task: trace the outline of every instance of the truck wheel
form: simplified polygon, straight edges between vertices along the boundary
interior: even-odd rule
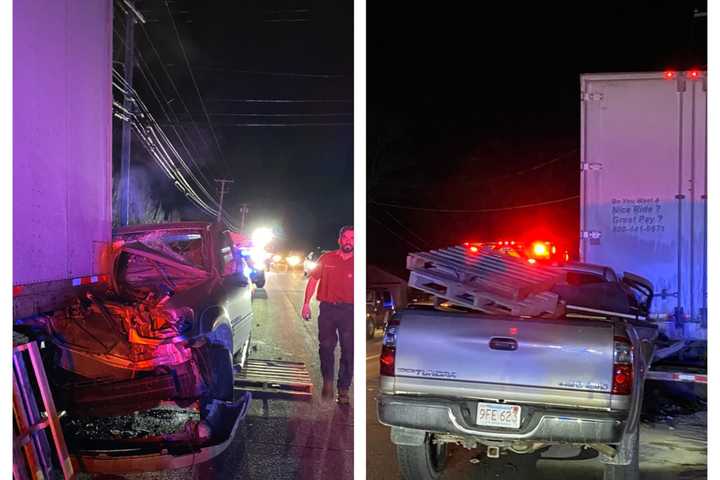
[[[366,320],[367,324],[366,325],[366,335],[368,340],[373,338],[374,336],[375,331],[375,327],[373,319],[371,317],[367,317]]]
[[[257,271],[255,278],[253,282],[256,286],[258,288],[263,288],[266,282],[265,276],[265,272],[263,271],[259,271],[258,273]]]
[[[193,353],[201,374],[207,386],[209,398],[227,401],[233,400],[234,374],[232,356],[230,352],[224,345],[214,344],[207,344],[199,349],[194,349]]]
[[[435,435],[427,434],[423,445],[417,446],[397,445],[397,456],[402,478],[406,480],[436,480],[440,478],[446,465],[448,455],[446,443],[436,444],[433,441]]]
[[[605,467],[603,480],[639,480],[640,476],[639,465],[639,425],[638,427],[638,431],[635,437],[633,447],[633,461],[628,465],[619,465],[605,464]]]

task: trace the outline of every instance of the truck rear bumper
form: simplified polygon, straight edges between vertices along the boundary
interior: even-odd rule
[[[553,443],[617,443],[621,440],[625,424],[625,416],[608,412],[580,412],[576,411],[523,406],[524,411],[519,430],[512,430],[477,426],[472,422],[477,402],[471,401],[430,398],[417,399],[392,395],[381,395],[378,399],[378,415],[380,422],[388,426],[405,428],[470,437],[498,440],[529,440]]]
[[[163,442],[151,443],[146,442],[133,445],[121,445],[115,450],[101,449],[81,449],[77,451],[71,451],[71,458],[75,467],[86,473],[122,474],[141,473],[184,468],[211,460],[226,450],[236,436],[238,428],[248,411],[252,398],[251,394],[246,392],[233,402],[217,402],[221,408],[215,409],[218,413],[213,420],[208,422],[214,428],[211,438],[201,444],[193,441],[179,442],[175,445]]]

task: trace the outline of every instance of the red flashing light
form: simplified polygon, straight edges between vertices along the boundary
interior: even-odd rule
[[[549,252],[547,247],[544,243],[537,242],[533,244],[533,254],[538,257],[547,257],[549,256]]]
[[[516,327],[511,327],[509,330],[510,335],[517,335],[518,331],[518,328]]]
[[[664,72],[664,78],[667,79],[671,79],[675,78],[676,74],[674,71],[671,71],[669,70]]]
[[[15,285],[17,286],[13,286],[13,297],[20,295],[23,292],[24,288],[22,285]]]
[[[109,282],[109,275],[105,274],[106,275],[100,275],[99,277],[99,281],[105,283]]]
[[[469,242],[465,242],[464,245],[464,246],[468,247],[470,245]]]
[[[479,251],[478,247],[476,246],[471,246],[470,249],[471,252],[476,253]]]
[[[691,79],[696,79],[700,77],[700,72],[696,70],[691,70],[687,72],[687,77]]]

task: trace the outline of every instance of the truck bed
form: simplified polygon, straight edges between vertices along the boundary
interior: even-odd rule
[[[423,311],[405,310],[399,317],[400,324],[396,347],[395,377],[382,377],[382,393],[472,399],[600,410],[623,410],[628,408],[627,399],[612,394],[614,323],[607,320],[573,319],[538,319],[502,317],[480,314],[445,312],[437,310]]]

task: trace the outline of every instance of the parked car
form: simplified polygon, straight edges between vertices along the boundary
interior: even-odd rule
[[[320,247],[317,247],[310,252],[309,252],[305,259],[303,264],[304,270],[304,276],[308,277],[312,271],[316,268],[318,260],[324,253],[328,252],[328,250],[321,249]]]
[[[113,269],[110,288],[103,292],[88,293],[49,318],[46,325],[46,337],[56,370],[52,376],[63,408],[88,414],[121,414],[153,407],[166,399],[185,405],[200,399],[233,400],[233,363],[244,365],[249,347],[252,321],[251,290],[240,259],[234,255],[228,233],[221,225],[203,222],[183,222],[174,224],[132,226],[114,231]]]
[[[391,294],[387,289],[377,288],[367,288],[366,307],[366,335],[368,339],[372,339],[377,329],[383,328],[389,321],[391,316],[395,310],[395,304]]]

